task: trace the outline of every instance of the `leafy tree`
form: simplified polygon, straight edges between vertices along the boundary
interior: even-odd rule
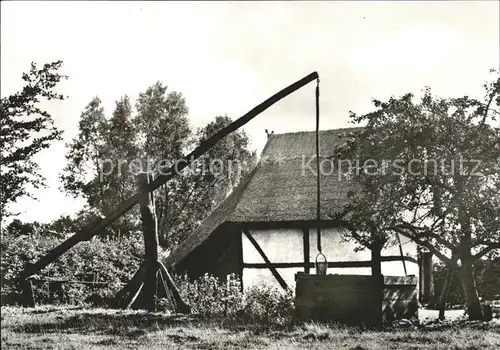
[[[205,182],[210,183],[215,180],[218,180],[214,186],[210,186],[212,190],[210,195],[213,199],[214,203],[219,203],[227,194],[230,189],[238,184],[242,176],[244,176],[256,165],[256,153],[250,150],[250,141],[248,136],[244,130],[237,130],[221,140],[211,149],[206,154],[201,157],[200,162],[203,169],[203,178]],[[208,138],[231,123],[232,119],[226,116],[217,116],[214,121],[209,123],[204,127],[198,130],[197,135],[198,143]]]
[[[67,145],[69,149],[66,156],[67,164],[61,175],[64,189],[75,197],[82,197],[86,199],[89,207],[96,209],[102,214],[106,214],[111,209],[135,193],[136,187],[134,174],[130,166],[132,162],[137,156],[136,131],[132,121],[132,108],[128,96],[123,96],[116,104],[112,117],[108,120],[105,116],[100,98],[96,97],[87,105],[82,113],[79,124],[79,134]],[[105,230],[104,234],[117,236],[127,234],[136,228],[137,220],[137,211],[133,210],[121,218],[111,227]]]
[[[382,102],[374,99],[375,111],[364,115],[351,114],[352,122],[367,125],[359,131],[349,133],[346,143],[335,151],[341,170],[359,186],[358,190],[350,192],[349,206],[352,225],[348,235],[369,246],[375,238],[385,242],[389,241],[397,234],[403,234],[434,253],[444,264],[458,269],[470,319],[482,319],[482,312],[478,297],[474,272],[474,263],[493,250],[500,248],[500,172],[500,130],[491,125],[499,111],[494,109],[500,106],[500,78],[486,85],[486,99],[481,101],[467,97],[447,99],[434,97],[427,87],[420,102],[414,103],[412,94]]]
[[[107,136],[109,128],[108,122],[104,115],[104,110],[98,97],[95,97],[85,108],[81,115],[79,125],[79,131],[76,137],[67,145],[68,151],[66,155],[67,163],[61,175],[64,190],[75,197],[83,196],[88,202],[90,206],[98,208],[103,212],[107,212],[108,206],[104,193],[106,187],[105,178],[101,176],[102,172],[101,167],[103,159],[106,159],[109,152],[109,146],[107,140]]]
[[[8,216],[7,205],[15,201],[22,196],[31,196],[28,187],[39,188],[45,186],[44,179],[40,173],[38,166],[33,157],[42,150],[49,147],[52,141],[61,139],[61,131],[56,128],[51,115],[40,105],[45,100],[63,100],[65,97],[55,91],[59,82],[68,77],[57,72],[62,65],[62,60],[45,64],[40,69],[35,63],[31,64],[30,72],[21,75],[25,85],[21,91],[7,97],[2,97],[0,120],[0,147],[2,151],[0,162],[0,184],[1,188],[0,217]]]
[[[103,173],[106,181],[109,185],[104,194],[112,205],[117,205],[135,193],[137,189],[137,187],[133,165],[134,160],[137,158],[138,152],[136,133],[136,129],[132,120],[132,107],[128,96],[123,96],[116,104],[115,110],[112,117],[109,122],[109,130],[107,138],[109,149],[107,162],[111,169],[103,169],[108,171]],[[115,234],[119,235],[119,230],[123,233],[136,229],[138,211],[133,209],[117,220],[115,226],[116,230]]]
[[[170,210],[163,222],[164,228],[162,241],[164,246],[174,245],[181,241],[203,221],[225,198],[231,190],[256,164],[256,153],[250,150],[250,141],[244,130],[237,130],[218,142],[214,147],[201,157],[186,171],[167,184],[169,190],[168,203]],[[231,123],[232,119],[227,116],[217,116],[215,120],[198,129],[191,143],[197,145]]]
[[[139,97],[136,103],[137,114],[134,120],[140,149],[139,153],[144,162],[143,166],[147,167],[149,162],[151,167],[156,170],[158,166],[164,165],[159,163],[172,163],[181,157],[187,145],[187,141],[191,132],[187,118],[188,110],[185,99],[182,94],[174,91],[167,93],[167,87],[160,82],[158,82],[148,88],[145,92],[139,94]]]
[[[136,129],[138,141],[139,156],[142,161],[143,170],[148,170],[158,174],[161,168],[172,164],[181,157],[188,146],[191,133],[187,117],[188,109],[185,99],[182,94],[174,91],[167,93],[167,87],[158,81],[144,92],[140,93],[136,104],[137,114],[134,119],[134,125]],[[176,177],[156,191],[156,203],[159,233],[162,238],[167,236],[168,224],[168,219],[172,214],[171,204],[179,202],[181,196],[185,194],[187,185],[186,180],[180,177]],[[165,246],[164,239],[162,242]]]

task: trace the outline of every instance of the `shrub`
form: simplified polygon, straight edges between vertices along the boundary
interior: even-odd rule
[[[89,241],[81,242],[47,267],[34,277],[40,279],[55,278],[67,280],[90,281],[96,276],[99,282],[104,282],[108,285],[98,287],[89,285],[62,283],[63,302],[71,304],[82,304],[85,300],[99,303],[113,295],[120,289],[123,283],[127,282],[139,266],[143,258],[144,250],[141,236],[111,240],[96,238]],[[2,278],[2,293],[20,293],[19,288],[11,283],[25,267],[27,263],[33,263],[55,246],[62,242],[62,237],[47,236],[39,233],[33,233],[28,235],[2,237],[1,261],[0,266]],[[60,291],[56,284],[43,282],[34,282],[34,293],[37,304],[52,303],[59,303]]]
[[[291,323],[293,319],[295,311],[294,302],[294,295],[292,290],[284,291],[275,287],[263,284],[249,287],[245,292],[243,314],[246,319],[261,324],[269,324],[286,325]]]
[[[251,287],[242,292],[240,278],[234,275],[229,275],[227,283],[221,283],[216,277],[207,274],[195,280],[191,280],[186,276],[176,276],[175,280],[182,298],[191,306],[192,312],[207,318],[216,318],[221,317],[252,323],[271,325],[286,325],[291,323],[295,312],[293,291],[289,290],[285,292],[277,288],[263,284]]]
[[[190,280],[186,275],[182,276],[175,276],[175,282],[182,297],[191,307],[192,312],[209,318],[220,317],[227,317],[236,316],[237,312],[241,310],[243,306],[243,294],[241,291],[241,282],[235,274],[229,275],[226,283],[221,283],[216,277],[207,274],[195,280]]]

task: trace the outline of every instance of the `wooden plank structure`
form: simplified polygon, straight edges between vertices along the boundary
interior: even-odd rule
[[[337,322],[352,325],[356,325],[363,324],[368,327],[375,327],[380,325],[381,321],[379,317],[381,304],[380,300],[377,295],[378,286],[374,282],[372,276],[354,275],[317,275],[300,273],[296,275],[296,297],[295,301],[296,313],[298,320],[303,321]]]
[[[418,278],[415,276],[384,276],[384,281],[382,305],[382,316],[383,323],[388,323],[398,319],[412,319],[417,318],[418,306],[418,291],[417,287],[418,283]]]
[[[405,318],[409,319],[417,317],[418,304],[417,299],[417,277],[383,276],[374,277],[369,275],[314,275],[299,273],[296,277],[296,295],[295,304],[298,320],[303,321],[318,321],[337,322],[352,325],[363,325],[367,327],[379,327],[385,323],[389,323],[397,319]],[[380,287],[383,283],[383,295],[380,299]]]

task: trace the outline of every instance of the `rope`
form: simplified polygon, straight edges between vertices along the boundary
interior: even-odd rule
[[[316,148],[317,182],[317,248],[320,254],[322,253],[321,240],[320,217],[320,170],[319,147],[319,83],[320,81],[318,76],[317,80],[317,84],[315,93],[316,111]]]

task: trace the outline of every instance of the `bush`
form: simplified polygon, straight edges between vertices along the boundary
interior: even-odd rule
[[[271,325],[286,325],[291,323],[295,312],[293,291],[289,290],[285,292],[277,288],[263,284],[251,287],[242,292],[240,278],[234,275],[229,275],[227,283],[221,283],[216,277],[207,274],[195,280],[191,280],[186,276],[176,276],[175,281],[182,298],[191,306],[192,312],[207,318],[217,318],[222,317],[244,322]]]
[[[241,291],[241,283],[238,277],[233,274],[228,276],[227,283],[221,283],[216,277],[205,274],[204,276],[192,281],[186,276],[176,276],[174,279],[183,300],[191,306],[191,311],[196,314],[211,318],[220,317],[227,317],[236,316],[237,312],[241,310],[243,306],[243,294]]]
[[[89,285],[62,283],[62,291],[57,288],[57,284],[44,282],[33,282],[36,304],[43,304],[47,303],[56,304],[60,302],[71,304],[82,304],[85,300],[103,305],[102,301],[114,295],[138,268],[143,258],[144,251],[142,237],[131,237],[111,240],[96,238],[78,244],[35,276],[36,279],[54,278],[67,280],[86,281],[92,281],[95,275],[99,282],[104,282],[109,284],[99,287]],[[62,242],[64,238],[44,235],[39,233],[34,233],[27,235],[2,237],[1,262],[0,267],[2,278],[2,294],[9,293],[20,294],[19,288],[12,283],[24,269],[27,263],[33,263],[55,246]],[[59,300],[62,292],[63,300]]]
[[[295,311],[294,302],[294,295],[292,290],[284,291],[281,289],[263,284],[248,288],[245,293],[243,313],[246,320],[250,320],[257,323],[264,324],[269,324],[286,325],[291,323],[293,319]]]

